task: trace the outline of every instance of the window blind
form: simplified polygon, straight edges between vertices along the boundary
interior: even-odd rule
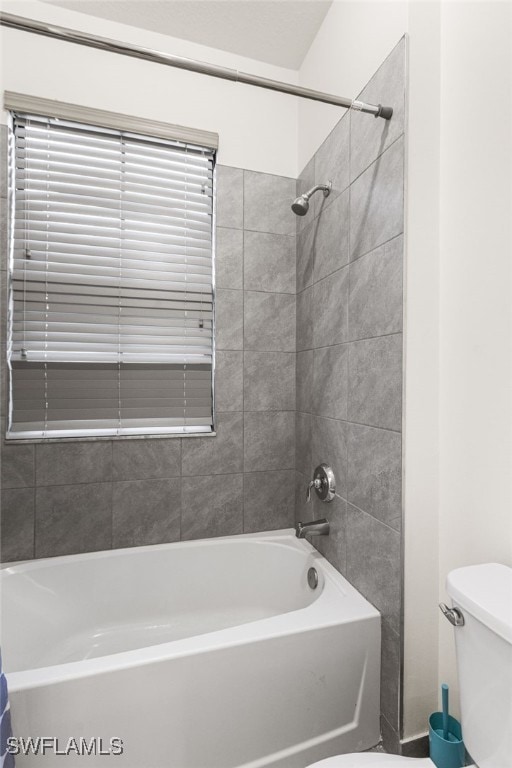
[[[11,293],[8,351],[11,380],[9,437],[40,437],[212,431],[212,401],[213,316],[212,261],[213,177],[215,157],[212,149],[54,119],[14,113],[14,223],[11,259]]]

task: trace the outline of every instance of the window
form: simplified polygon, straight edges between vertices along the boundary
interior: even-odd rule
[[[10,375],[10,411],[8,438],[25,438],[205,432],[212,432],[213,305],[212,250],[214,149],[60,119],[13,112],[14,129],[12,182],[14,187],[10,268],[11,282],[8,352]]]

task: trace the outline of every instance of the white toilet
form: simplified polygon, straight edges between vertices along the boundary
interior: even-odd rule
[[[455,626],[455,633],[463,736],[466,748],[478,768],[512,768],[512,569],[498,564],[484,564],[454,570],[447,577],[447,588],[454,608],[458,609],[464,618],[464,626]],[[433,768],[434,764],[429,758],[411,758],[375,753],[337,755],[314,763],[308,768],[382,768]]]

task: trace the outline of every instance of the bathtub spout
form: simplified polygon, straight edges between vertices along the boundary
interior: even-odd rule
[[[296,538],[304,538],[308,535],[328,535],[330,531],[330,524],[325,518],[305,523],[297,522],[295,526]]]

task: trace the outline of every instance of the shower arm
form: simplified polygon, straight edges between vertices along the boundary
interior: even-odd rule
[[[316,185],[306,192],[302,194],[302,197],[308,200],[311,198],[314,193],[318,191],[322,191],[325,197],[329,196],[332,189],[332,182],[330,181],[326,184],[318,184]]]
[[[241,72],[235,69],[222,67],[137,46],[52,24],[8,13],[0,12],[0,25],[15,29],[106,51],[141,59],[168,66],[210,76],[254,86],[371,114],[389,120],[393,113],[393,108],[384,106],[368,104],[364,102],[337,96],[310,89]]]

